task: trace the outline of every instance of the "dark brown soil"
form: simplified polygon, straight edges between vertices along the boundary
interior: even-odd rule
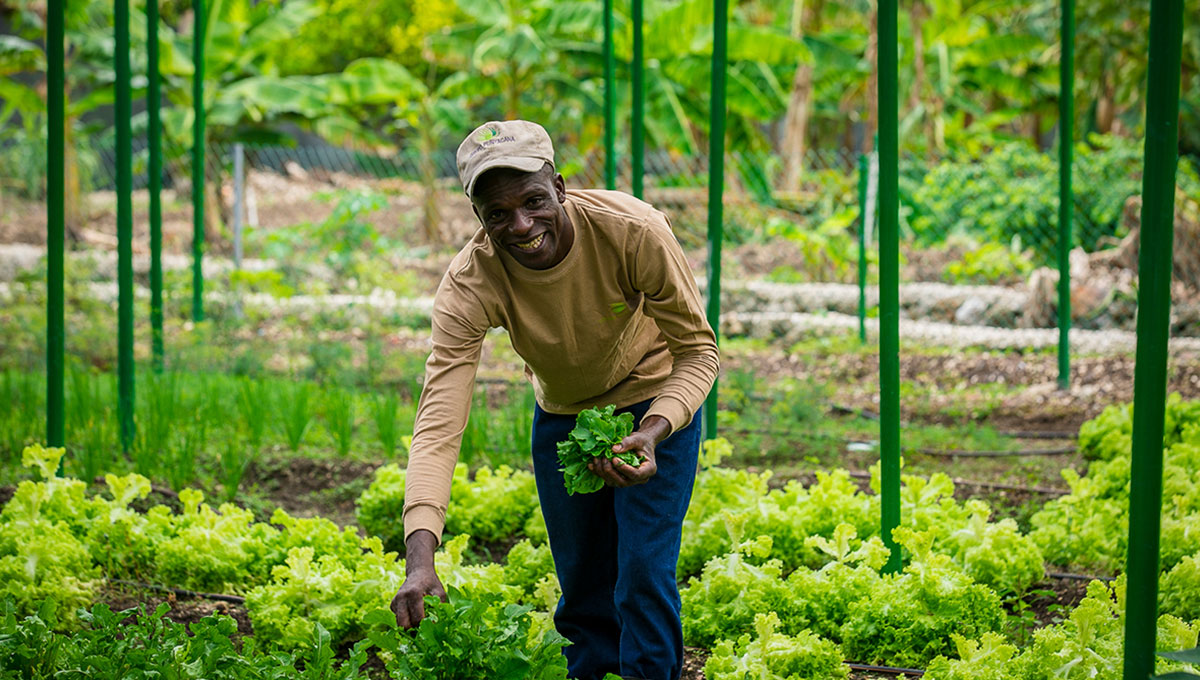
[[[252,627],[245,606],[238,604],[200,599],[191,599],[177,598],[173,593],[162,593],[151,590],[144,590],[123,586],[108,585],[98,596],[96,601],[107,604],[114,613],[143,606],[148,613],[152,613],[159,604],[166,603],[172,608],[164,615],[174,622],[189,624],[214,614],[222,614],[232,618],[237,622],[239,635],[252,635]]]
[[[344,459],[317,459],[296,456],[254,461],[248,468],[244,482],[247,489],[256,485],[275,503],[293,516],[302,517],[322,516],[344,526],[355,526],[355,500],[370,482],[377,465]]]
[[[1047,591],[1041,595],[1026,596],[1028,600],[1040,626],[1047,626],[1061,622],[1071,610],[1079,604],[1086,595],[1088,581],[1061,579],[1052,579],[1041,586]]]
[[[702,648],[690,647],[685,647],[683,667],[680,680],[704,680],[703,668],[710,654],[708,650]]]

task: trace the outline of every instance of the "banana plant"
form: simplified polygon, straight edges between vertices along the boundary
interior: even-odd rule
[[[336,141],[348,138],[378,140],[378,136],[357,112],[370,105],[389,105],[419,95],[420,83],[401,66],[385,59],[370,58],[354,61],[341,72],[315,75],[282,75],[282,60],[288,52],[280,47],[319,14],[319,6],[310,0],[293,0],[286,3],[256,3],[251,0],[215,0],[207,6],[204,55],[204,106],[209,139],[216,142],[240,142],[287,145],[294,142],[281,124],[294,121]],[[160,31],[161,70],[165,78],[164,94],[171,107],[163,112],[163,127],[169,147],[181,152],[189,147],[194,114],[191,80],[196,68],[192,60],[192,36],[166,28]],[[209,202],[218,208],[205,213],[214,217],[228,212],[219,195],[220,182],[210,182]],[[209,229],[215,231],[218,225],[210,223]]]
[[[558,130],[573,130],[580,146],[591,146],[602,134],[602,119],[594,113],[603,107],[603,55],[601,49],[602,3],[580,0],[457,0],[462,13],[471,19],[434,38],[433,50],[441,66],[470,73],[470,102],[496,116],[537,118]],[[707,128],[713,17],[712,3],[705,0],[686,0],[670,3],[648,3],[644,32],[645,44],[646,129],[651,146],[691,153],[702,151]],[[729,27],[729,60],[728,100],[731,136],[756,143],[764,139],[758,127],[784,110],[788,91],[781,83],[809,53],[803,42],[775,28],[744,22],[735,13]],[[632,28],[625,8],[616,9],[614,48],[619,64],[617,74],[618,110],[628,110],[631,72]]]
[[[74,235],[86,220],[82,195],[91,189],[93,174],[99,170],[99,157],[91,142],[97,126],[83,122],[86,114],[115,101],[114,44],[112,38],[112,6],[109,2],[81,0],[66,4],[64,19],[64,134],[64,213],[68,233]],[[45,143],[48,122],[46,69],[47,59],[41,40],[46,32],[46,3],[35,0],[11,0],[7,3],[14,11],[12,19],[14,34],[0,36],[0,148],[5,150],[0,156],[0,177],[16,183],[19,190],[33,196],[41,196],[46,172]],[[131,8],[131,32],[134,40],[138,39],[140,11]],[[30,74],[35,76],[34,84],[29,84]],[[20,125],[9,124],[15,119],[20,119]]]

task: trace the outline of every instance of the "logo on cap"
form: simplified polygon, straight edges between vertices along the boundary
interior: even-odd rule
[[[481,143],[485,142],[496,136],[499,132],[495,127],[490,126],[480,131],[477,137],[478,142]]]

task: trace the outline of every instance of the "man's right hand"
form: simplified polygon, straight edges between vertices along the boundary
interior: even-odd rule
[[[425,616],[424,596],[431,595],[445,601],[448,597],[436,573],[433,556],[438,542],[436,536],[428,530],[418,530],[409,536],[406,542],[406,578],[391,603],[391,608],[396,616],[397,624],[403,628],[415,628]]]

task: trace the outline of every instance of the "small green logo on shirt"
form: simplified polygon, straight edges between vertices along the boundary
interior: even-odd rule
[[[602,316],[602,320],[611,321],[618,319],[623,314],[630,310],[629,306],[624,300],[619,302],[614,302],[609,304],[609,313]]]

